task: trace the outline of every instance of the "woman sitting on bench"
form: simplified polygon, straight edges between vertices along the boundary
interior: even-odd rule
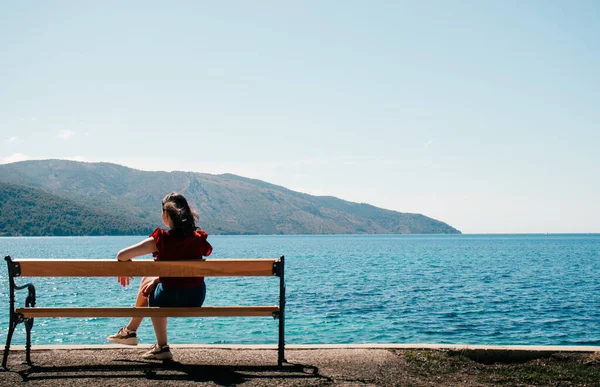
[[[196,227],[197,213],[191,209],[185,197],[178,193],[173,192],[165,196],[162,201],[162,221],[170,230],[158,228],[145,240],[137,244],[121,250],[117,255],[118,261],[128,261],[135,257],[141,256],[152,253],[157,261],[172,261],[194,259],[200,259],[211,254],[213,248],[208,241],[206,232]],[[136,301],[136,307],[201,307],[204,301],[206,290],[203,277],[144,277],[141,282]],[[173,359],[167,340],[167,317],[151,317],[157,341],[148,352],[143,354],[143,358],[164,360]],[[122,344],[133,345],[138,345],[136,332],[142,321],[142,317],[133,317],[127,325],[119,330],[117,334],[108,337],[109,341]],[[128,285],[132,277],[118,277],[119,283],[124,287]]]

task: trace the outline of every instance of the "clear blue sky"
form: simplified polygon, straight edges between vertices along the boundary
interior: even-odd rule
[[[466,233],[527,232],[600,232],[600,1],[448,1],[368,1],[232,2],[84,1],[3,2],[0,6],[0,163],[29,159],[59,158],[113,162],[144,170],[177,170],[240,174],[316,195],[329,195],[405,212],[421,213],[445,221]]]

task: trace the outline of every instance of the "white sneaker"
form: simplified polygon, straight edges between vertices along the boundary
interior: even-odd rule
[[[129,331],[124,327],[119,330],[117,334],[106,337],[108,341],[120,344],[129,345],[138,345],[138,341],[137,336],[135,331]]]
[[[156,343],[152,345],[149,351],[145,352],[142,356],[145,360],[146,359],[169,360],[173,358],[170,348],[168,344],[161,347]]]

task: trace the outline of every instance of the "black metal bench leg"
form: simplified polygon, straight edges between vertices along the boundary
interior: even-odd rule
[[[10,346],[13,334],[16,327],[17,323],[11,321],[9,327],[9,331],[8,331],[6,344],[3,356],[2,366],[5,370],[6,369],[7,361],[10,349]]]
[[[29,318],[24,322],[26,329],[26,361],[27,365],[31,366],[32,364],[30,356],[31,352],[31,332],[33,325],[34,318]]]
[[[286,362],[285,355],[284,356],[285,351],[284,342],[284,325],[283,316],[280,316],[279,325],[279,333],[278,354],[278,367],[282,367],[283,363]]]
[[[280,279],[279,316],[278,314],[279,321],[278,344],[278,367],[282,367],[283,363],[287,362],[285,358],[285,315],[286,293],[284,271],[285,257],[281,255],[280,260],[280,269],[278,274]]]

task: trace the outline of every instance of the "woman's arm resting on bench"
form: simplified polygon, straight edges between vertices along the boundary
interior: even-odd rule
[[[150,237],[134,245],[128,247],[118,252],[117,257],[117,261],[130,261],[132,258],[145,255],[150,254],[157,251],[156,243],[154,238]],[[118,277],[118,282],[124,287],[129,285],[131,277]]]
[[[156,244],[154,238],[150,237],[136,244],[126,248],[118,252],[117,256],[117,260],[122,261],[128,261],[135,257],[153,253],[157,250]]]

